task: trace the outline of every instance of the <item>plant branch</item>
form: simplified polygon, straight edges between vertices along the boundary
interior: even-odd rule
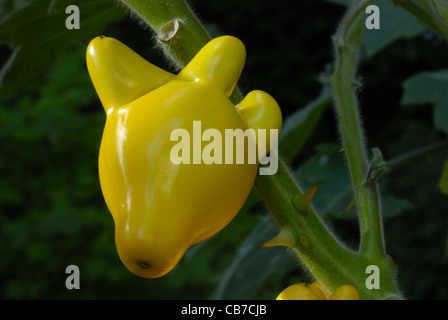
[[[196,54],[211,38],[207,31],[193,12],[184,0],[156,1],[152,0],[148,1],[132,0],[120,0],[120,2],[147,25],[148,25],[157,36],[156,41],[163,49],[163,51],[172,62],[180,69],[186,66]],[[231,100],[236,104],[242,100],[243,96],[239,88],[237,86],[231,96]]]
[[[357,83],[355,78],[361,42],[361,37],[363,26],[360,14],[372,0],[362,0],[356,2],[347,12],[336,33],[334,41],[336,53],[336,65],[334,75],[328,79],[334,95],[334,103],[338,119],[340,132],[353,186],[355,201],[357,205],[361,236],[360,247],[360,252],[371,257],[379,259],[385,255],[385,248],[378,187],[375,181],[366,181],[370,162],[365,147],[365,139],[359,114],[356,87]]]
[[[386,161],[386,170],[393,170],[399,167],[407,164],[420,158],[434,153],[441,150],[448,149],[448,139],[443,141],[437,142],[432,144],[406,153],[390,160]]]
[[[196,50],[209,41],[210,37],[206,30],[183,0],[157,1],[120,0],[130,11],[152,29],[157,36],[157,42],[167,50],[165,51],[179,67],[184,67],[193,57],[196,54]],[[181,50],[169,49],[170,46],[176,46],[183,49]],[[182,36],[178,35],[182,32]]]
[[[297,182],[287,167],[280,159],[278,165],[278,172],[274,175],[260,175],[256,178],[255,187],[280,228],[280,235],[273,239],[274,246],[276,241],[282,242],[276,244],[291,246],[314,276],[326,286],[330,291],[343,284],[349,283],[357,287],[363,299],[372,299],[401,298],[400,294],[395,284],[395,275],[391,261],[386,257],[376,260],[348,249],[328,230],[315,211],[309,204],[309,193],[303,193]],[[180,66],[184,66],[210,39],[193,13],[182,0],[160,1],[152,1],[120,0],[131,10],[155,31],[164,49]],[[365,272],[367,265],[376,264],[381,270],[381,290],[368,290],[365,285]],[[242,95],[236,89],[233,98],[234,103],[240,102]],[[367,164],[363,162],[363,171]],[[175,45],[176,41],[183,45]],[[343,36],[342,43],[346,40]]]
[[[255,186],[264,202],[280,228],[278,236],[266,243],[262,247],[281,245],[291,247],[314,277],[318,280],[331,292],[343,284],[350,284],[357,288],[363,299],[374,299],[379,300],[388,298],[403,299],[395,285],[395,266],[388,256],[374,261],[369,257],[358,253],[348,248],[336,238],[321,220],[314,208],[309,203],[315,188],[305,192],[297,182],[280,159],[278,172],[274,175],[267,175],[256,179]],[[366,267],[373,264],[381,269],[381,290],[370,290],[365,287],[365,273]]]

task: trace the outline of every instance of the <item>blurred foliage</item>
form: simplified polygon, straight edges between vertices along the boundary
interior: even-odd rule
[[[448,97],[448,90],[445,89],[448,87],[448,69],[431,72],[425,72],[419,73],[406,80],[403,85],[404,87],[404,94],[402,98],[402,105],[423,104],[432,104],[434,108],[433,116],[435,129],[443,130],[448,135],[448,109],[447,105]]]
[[[444,165],[443,171],[438,185],[440,189],[444,194],[448,194],[448,160],[447,160]]]
[[[191,248],[173,272],[159,279],[141,279],[129,273],[119,259],[115,249],[113,222],[103,200],[97,176],[97,158],[105,116],[87,73],[85,62],[85,51],[89,34],[100,33],[119,39],[153,63],[168,70],[172,68],[155,47],[151,35],[129,16],[118,21],[99,24],[79,37],[66,30],[64,25],[52,27],[54,33],[63,32],[64,44],[60,50],[49,50],[43,54],[48,62],[33,79],[14,79],[21,85],[17,90],[0,95],[0,242],[0,294],[3,299],[272,299],[287,285],[310,278],[286,248],[254,249],[277,233],[277,228],[254,192],[236,219],[218,235]],[[332,54],[331,36],[345,8],[331,1],[276,1],[274,8],[271,1],[219,1],[193,0],[191,4],[212,35],[229,34],[239,37],[246,45],[248,53],[246,66],[239,84],[244,91],[259,89],[267,91],[278,100],[286,119],[280,150],[290,162],[306,188],[321,182],[313,203],[340,238],[355,247],[359,241],[355,207],[343,215],[352,198],[346,167],[340,150],[334,114],[323,94],[322,83],[331,68]],[[382,35],[367,30],[359,81],[363,84],[360,95],[365,132],[371,147],[379,147],[387,160],[407,152],[446,138],[448,98],[445,92],[448,43],[399,8],[388,8],[387,2],[382,2]],[[447,274],[447,224],[448,198],[438,188],[448,151],[440,151],[387,172],[381,177],[382,201],[388,252],[398,265],[400,286],[409,299],[448,299]],[[79,266],[81,273],[81,290],[65,289],[65,268],[72,264]],[[5,1],[0,4],[1,19],[28,1]],[[9,45],[0,45],[0,59],[4,65],[16,49]],[[29,54],[24,64],[34,65]],[[4,28],[0,33],[7,36],[11,29]],[[62,6],[66,2],[57,0],[55,4]]]
[[[22,84],[39,73],[52,63],[55,56],[67,49],[67,45],[74,41],[87,41],[100,32],[112,22],[119,20],[123,17],[123,11],[115,6],[111,6],[109,0],[98,0],[94,1],[80,0],[76,1],[80,14],[82,11],[82,22],[79,29],[70,29],[64,28],[67,16],[65,12],[67,7],[73,3],[68,0],[39,0],[32,2],[21,10],[13,11],[0,25],[0,42],[7,43],[14,46],[14,51],[0,73],[0,89],[2,93],[17,91]]]

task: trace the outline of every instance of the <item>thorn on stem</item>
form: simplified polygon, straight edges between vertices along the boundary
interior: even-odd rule
[[[294,204],[297,209],[302,213],[306,212],[316,191],[320,184],[319,182],[318,184],[313,187],[304,193],[297,196],[294,200]]]

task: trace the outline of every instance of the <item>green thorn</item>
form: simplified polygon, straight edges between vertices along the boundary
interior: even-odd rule
[[[316,191],[320,184],[321,183],[319,183],[304,193],[299,195],[295,197],[294,201],[293,201],[295,206],[301,214],[302,213],[306,213],[313,197]]]
[[[276,236],[272,239],[261,245],[256,249],[259,249],[269,247],[277,246],[281,246],[294,247],[295,242],[293,234],[286,228],[282,228],[277,236]]]
[[[349,204],[348,206],[344,211],[342,215],[345,216],[346,213],[354,206],[356,202],[355,203],[355,199],[353,199]]]

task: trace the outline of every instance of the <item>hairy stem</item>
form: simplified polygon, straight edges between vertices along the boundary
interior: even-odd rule
[[[379,300],[388,298],[401,299],[400,294],[395,285],[395,269],[392,262],[388,257],[378,260],[373,260],[348,248],[334,237],[321,220],[312,206],[306,204],[308,197],[304,192],[284,165],[279,165],[279,171],[274,175],[256,180],[255,185],[261,196],[280,228],[279,235],[263,246],[285,245],[291,247],[311,273],[317,279],[331,292],[343,284],[350,284],[357,288],[362,298]],[[370,290],[365,286],[366,270],[369,265],[375,265],[380,268],[381,290]]]
[[[198,47],[200,48],[203,44],[209,41],[210,37],[206,30],[183,0],[157,1],[120,0],[130,11],[150,27],[157,36],[157,41],[166,49],[166,52],[172,59],[176,63],[183,68],[194,56]],[[169,46],[175,46],[183,50],[170,50]],[[177,36],[182,32],[182,36]]]
[[[152,29],[157,36],[155,41],[164,49],[163,51],[172,62],[180,69],[186,66],[200,49],[211,39],[207,31],[193,12],[184,0],[157,0],[144,1],[136,0],[120,0],[130,11]],[[239,88],[237,86],[231,95],[231,99],[235,104],[242,100],[243,96]]]
[[[273,239],[273,245],[286,245],[292,247],[312,274],[327,287],[330,291],[343,284],[352,284],[357,288],[363,299],[376,299],[397,298],[401,297],[395,283],[395,273],[393,265],[387,256],[382,256],[378,259],[374,260],[369,256],[348,249],[329,231],[316,212],[309,204],[309,194],[303,192],[285,164],[280,159],[277,173],[273,175],[258,176],[255,182],[255,186],[261,197],[280,227],[280,233],[278,237]],[[181,66],[185,66],[198,51],[209,41],[209,37],[192,12],[183,0],[159,1],[151,1],[121,0],[131,11],[153,29],[166,52]],[[377,265],[381,270],[380,274],[381,290],[369,290],[365,284],[365,271],[368,266],[373,264]],[[361,162],[361,167],[356,171],[358,176],[357,181],[360,186],[363,175],[367,170],[367,162],[364,154]],[[346,111],[344,115],[340,118],[341,122],[346,122],[349,129],[357,118]],[[234,102],[240,101],[242,96],[236,89],[232,97]],[[340,75],[336,74],[333,81],[336,85],[341,85],[339,80]],[[343,25],[348,28],[352,24],[351,18]],[[341,44],[345,44],[345,33],[341,33],[342,39]],[[347,83],[342,82],[342,89],[347,89]],[[351,67],[351,64],[346,61],[342,65]],[[362,151],[362,140],[359,146]],[[348,102],[353,101],[349,96]],[[353,143],[360,143],[355,139]],[[356,163],[355,158],[350,161]],[[344,97],[339,97],[344,101]]]
[[[336,65],[334,74],[330,78],[329,82],[334,96],[334,103],[338,120],[340,132],[354,191],[354,196],[358,211],[361,238],[360,245],[360,252],[373,258],[381,259],[385,254],[385,248],[378,186],[375,181],[366,181],[370,163],[365,146],[365,139],[358,108],[356,73],[363,25],[360,14],[372,0],[362,0],[356,2],[347,12],[336,33],[334,40],[336,56]]]

